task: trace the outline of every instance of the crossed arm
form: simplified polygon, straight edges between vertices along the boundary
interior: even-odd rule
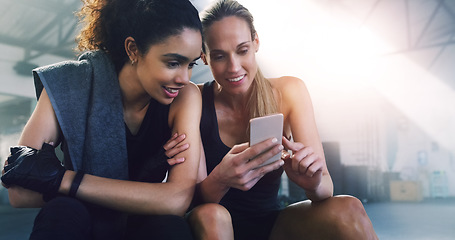
[[[170,107],[169,122],[172,132],[180,134],[184,133],[186,137],[179,145],[189,144],[189,148],[185,151],[179,153],[174,157],[179,160],[184,157],[185,161],[172,167],[169,172],[167,183],[147,183],[104,178],[86,174],[81,183],[76,198],[121,211],[132,213],[151,214],[168,214],[183,215],[187,209],[192,199],[195,185],[200,152],[200,143],[199,124],[201,109],[201,101],[199,91],[195,85],[190,84],[182,90]],[[39,150],[43,143],[58,143],[61,135],[58,122],[47,94],[44,89],[35,109],[20,138],[19,145],[28,146]],[[44,204],[41,194],[18,186],[9,186],[8,191],[11,205],[15,207],[39,207]],[[58,192],[67,195],[76,172],[68,170],[65,173]]]

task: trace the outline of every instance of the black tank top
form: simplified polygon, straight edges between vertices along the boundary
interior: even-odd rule
[[[230,211],[246,213],[251,212],[260,212],[279,209],[279,204],[277,198],[281,180],[281,175],[284,169],[280,168],[279,169],[265,175],[262,179],[258,181],[256,185],[248,191],[243,191],[233,188],[229,190],[219,203],[224,206]],[[202,95],[202,114],[201,118],[200,129],[206,160],[208,174],[219,164],[224,156],[230,151],[230,147],[226,146],[221,140],[219,135],[217,119],[214,103],[214,81],[204,84]]]
[[[152,98],[149,104],[148,109],[139,130],[136,135],[133,135],[125,124],[128,156],[129,178],[130,180],[146,182],[162,182],[169,168],[169,166],[162,147],[171,136],[171,130],[168,125],[169,105],[163,105]]]

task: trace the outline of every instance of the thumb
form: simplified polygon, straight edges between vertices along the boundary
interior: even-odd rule
[[[231,154],[235,154],[240,153],[247,149],[249,147],[249,143],[247,141],[246,143],[238,144],[239,145],[234,145],[230,151]]]

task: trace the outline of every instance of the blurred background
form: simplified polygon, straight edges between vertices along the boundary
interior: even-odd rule
[[[434,235],[430,238],[417,234],[411,238],[420,239],[455,239],[455,220],[455,103],[455,0],[297,0],[265,1],[239,0],[253,14],[261,45],[257,56],[260,67],[267,77],[287,75],[299,77],[306,83],[311,95],[329,169],[334,180],[335,194],[352,194],[363,201],[381,239],[409,239],[411,233],[406,232],[403,238],[399,238],[400,228],[394,232],[393,219],[384,213],[384,209],[414,211],[425,206],[436,206],[420,217],[404,212],[409,218],[431,219],[441,228],[421,230],[433,234],[446,231],[444,235]],[[81,6],[80,0],[0,0],[0,151],[1,167],[9,152],[9,147],[16,144],[22,130],[36,103],[31,70],[36,67],[76,58],[78,53],[73,50],[76,45],[74,40],[79,28],[74,14]],[[29,216],[31,223],[37,210],[9,209],[6,189],[0,187],[0,223],[13,225],[11,218]],[[280,196],[283,205],[305,199],[305,194],[284,176]],[[193,71],[192,82],[201,83],[213,79],[209,68],[201,63]],[[212,2],[208,0],[192,0],[193,4],[201,11]],[[422,222],[415,226],[410,224],[401,227],[414,228],[428,223]],[[30,224],[19,231],[28,233]]]

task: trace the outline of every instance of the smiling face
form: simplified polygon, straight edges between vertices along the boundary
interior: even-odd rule
[[[234,16],[226,17],[219,21],[214,22],[206,31],[206,44],[207,50],[206,61],[209,64],[216,81],[221,85],[223,89],[233,94],[244,94],[249,90],[257,71],[257,65],[255,57],[255,53],[258,49],[259,43],[257,36],[252,41],[251,31],[247,23],[242,19]]]
[[[178,94],[180,89],[189,83],[191,77],[192,69],[196,61],[200,56],[202,41],[201,33],[196,30],[186,28],[180,34],[171,36],[164,41],[151,46],[145,55],[138,54],[136,70],[137,78],[138,83],[148,95],[163,104],[170,104]]]

